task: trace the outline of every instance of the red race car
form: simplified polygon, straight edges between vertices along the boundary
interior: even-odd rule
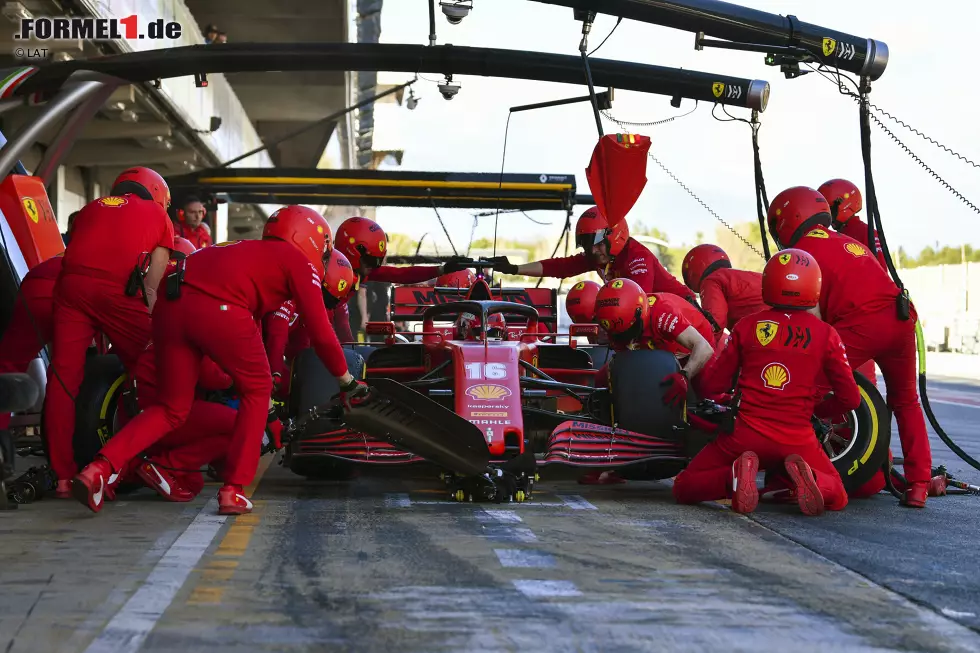
[[[609,388],[596,388],[592,379],[611,354],[605,346],[579,344],[579,338],[597,335],[598,325],[573,325],[568,334],[557,333],[557,293],[553,289],[492,287],[480,276],[471,288],[393,287],[389,322],[368,324],[368,332],[382,342],[345,345],[351,372],[361,373],[372,387],[371,397],[361,405],[342,407],[332,400],[339,390],[312,350],[304,352],[294,362],[288,414],[286,464],[297,474],[318,478],[347,478],[356,467],[361,470],[430,464],[442,471],[452,497],[459,500],[523,501],[529,499],[538,473],[550,478],[581,474],[582,468],[615,469],[625,478],[650,480],[674,477],[732,415],[731,407],[692,397],[685,415],[662,404],[659,384],[649,382],[680,368],[674,356],[666,351],[638,350],[618,353],[610,364]],[[889,414],[874,386],[859,377],[864,402],[858,410],[831,423],[815,421],[815,437],[822,438],[849,488],[863,484],[883,464],[889,440]],[[421,322],[421,331],[396,331],[395,322]]]

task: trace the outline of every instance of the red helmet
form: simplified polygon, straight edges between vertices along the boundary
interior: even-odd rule
[[[852,217],[862,210],[863,202],[861,193],[857,186],[848,180],[840,179],[833,179],[822,184],[818,190],[828,201],[833,219],[833,225],[837,230],[846,223]]]
[[[381,227],[375,222],[369,219],[361,217],[352,217],[342,223],[338,229],[337,239],[338,247],[347,258],[355,270],[363,276],[367,272],[382,265],[387,252],[387,236]]]
[[[805,251],[797,249],[785,249],[773,255],[765,266],[762,279],[763,302],[776,308],[808,309],[818,305],[822,282],[821,270],[815,258]]]
[[[322,286],[324,301],[327,308],[334,308],[345,300],[354,287],[354,272],[349,262],[344,255],[334,248],[325,259],[325,269]]]
[[[831,222],[830,206],[822,194],[814,189],[802,186],[798,186],[782,191],[772,201],[768,214],[768,222],[770,234],[782,247],[791,247],[803,236],[817,226],[829,227]]]
[[[481,337],[481,321],[480,317],[472,313],[466,312],[459,315],[456,321],[456,334],[459,339],[468,340],[479,340]],[[493,313],[487,316],[487,340],[495,339],[500,340],[506,339],[506,322],[502,313]]]
[[[649,307],[646,294],[637,283],[631,280],[622,278],[612,280],[600,289],[596,297],[595,308],[595,319],[602,328],[611,336],[623,336],[637,330],[637,325],[641,328],[647,316]]]
[[[330,226],[322,215],[310,208],[298,205],[291,205],[280,208],[271,215],[263,230],[262,239],[276,239],[291,243],[301,251],[323,276],[324,270],[324,258],[332,249]]]
[[[600,290],[600,285],[592,281],[579,281],[568,293],[566,299],[566,310],[573,323],[594,323],[596,297]]]
[[[153,201],[162,207],[165,211],[169,208],[171,201],[170,191],[163,177],[153,170],[145,167],[135,167],[126,170],[119,175],[113,183],[111,191],[113,195],[133,194],[143,199]]]
[[[174,258],[183,258],[197,251],[196,246],[191,241],[179,236],[174,236],[174,246],[171,251]],[[178,253],[184,256],[174,256]]]
[[[621,252],[630,236],[628,226],[624,218],[614,227],[610,228],[607,219],[599,211],[597,207],[592,207],[584,212],[579,218],[576,224],[576,244],[585,250],[586,255],[590,255],[594,246],[605,242],[610,256],[615,257]]]
[[[437,278],[436,283],[436,287],[443,287],[465,289],[469,289],[476,280],[476,275],[471,269],[467,269],[443,275]]]
[[[692,292],[699,293],[703,279],[716,270],[722,268],[732,268],[731,263],[727,254],[719,246],[708,244],[702,244],[691,249],[684,258],[682,266],[682,271],[685,284]]]

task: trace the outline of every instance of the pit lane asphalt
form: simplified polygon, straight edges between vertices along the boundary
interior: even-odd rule
[[[843,512],[809,520],[779,506],[763,506],[749,519],[717,506],[678,507],[670,499],[669,483],[636,483],[605,488],[542,482],[529,505],[450,504],[432,479],[359,479],[349,483],[308,482],[273,464],[254,493],[255,514],[235,519],[214,517],[213,486],[189,506],[166,504],[147,491],[124,497],[95,517],[73,502],[48,499],[0,515],[0,651],[27,651],[371,651],[784,651],[980,651],[980,581],[973,549],[980,497],[953,496],[931,500],[925,512],[901,508],[887,495],[853,503]],[[929,382],[935,409],[946,430],[968,451],[980,455],[980,383]],[[980,484],[980,476],[934,440],[934,458],[964,480]]]

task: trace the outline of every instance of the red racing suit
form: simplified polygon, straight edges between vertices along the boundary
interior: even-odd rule
[[[368,281],[401,284],[419,284],[439,277],[441,273],[441,266],[381,266],[371,271],[364,279],[359,280],[355,273],[355,288],[358,288],[358,281]]]
[[[263,320],[264,340],[272,375],[279,375],[283,384],[282,391],[288,391],[289,371],[289,363],[301,352],[310,347],[310,340],[306,326],[296,309],[295,303],[291,300],[286,302],[276,311],[267,315]],[[350,326],[349,307],[344,302],[333,309],[326,309],[329,319],[340,342],[349,342],[354,341]]]
[[[695,299],[694,293],[669,273],[651,251],[637,240],[629,238],[623,249],[608,265],[601,269],[595,268],[589,257],[583,251],[570,257],[548,259],[540,261],[544,277],[567,278],[594,271],[606,282],[616,278],[627,278],[636,282],[645,293],[670,293],[685,298]]]
[[[701,305],[704,311],[711,315],[720,329],[732,331],[736,323],[746,316],[767,309],[767,305],[762,300],[762,274],[757,272],[727,268],[716,270],[701,281],[700,295]],[[720,341],[724,333],[720,331],[715,334],[716,341]]]
[[[275,240],[235,241],[203,249],[186,259],[184,281],[179,299],[161,298],[154,315],[153,330],[158,374],[158,403],[142,412],[117,435],[134,438],[133,449],[144,450],[185,423],[193,406],[202,359],[207,355],[231,376],[240,400],[223,478],[227,484],[246,486],[253,480],[260,455],[260,441],[265,430],[272,387],[271,374],[259,324],[265,315],[279,308],[287,299],[294,299],[308,328],[313,347],[329,372],[338,378],[346,372],[345,357],[327,316],[322,297],[320,272],[290,243]],[[125,461],[112,461],[114,468]]]
[[[77,473],[72,444],[75,421],[74,397],[78,394],[84,372],[86,351],[99,331],[104,333],[127,370],[132,370],[150,338],[150,313],[142,297],[125,295],[125,291],[135,267],[141,267],[156,248],[172,249],[174,236],[171,220],[160,205],[133,195],[102,197],[86,205],[77,215],[54,293],[52,359],[49,379],[56,375],[57,381],[47,384],[44,413],[46,435],[52,466],[59,480],[69,480]]]
[[[0,340],[0,373],[22,373],[27,371],[30,363],[52,339],[53,331],[53,297],[55,284],[62,268],[63,255],[57,255],[32,268],[22,280],[9,325]],[[10,421],[10,413],[2,413],[0,417],[0,430],[6,429]]]
[[[931,450],[917,391],[917,352],[915,338],[915,310],[912,306],[910,320],[898,319],[896,308],[898,288],[865,246],[846,236],[819,228],[811,231],[798,241],[796,247],[810,253],[820,265],[823,279],[819,306],[824,320],[836,328],[845,346],[851,366],[857,368],[872,359],[881,370],[886,386],[886,400],[896,419],[905,460],[904,471],[909,483],[928,483],[931,478]]]
[[[609,347],[614,351],[622,351],[628,349],[662,349],[678,355],[690,354],[689,350],[677,341],[677,337],[692,325],[709,343],[713,343],[713,332],[710,324],[698,309],[684,299],[670,293],[655,293],[648,296],[649,309],[642,333],[638,339],[628,343],[610,338]],[[598,387],[608,385],[608,362],[596,372],[594,384]]]
[[[648,296],[649,310],[642,334],[638,340],[628,344],[611,342],[610,347],[615,351],[621,351],[625,349],[663,349],[678,355],[687,355],[691,352],[678,342],[677,338],[687,327],[692,326],[710,343],[714,343],[714,335],[711,325],[698,309],[682,298],[670,293],[653,293]]]
[[[847,505],[847,497],[840,476],[817,440],[810,420],[817,400],[818,385],[823,378],[828,379],[839,403],[851,410],[860,404],[860,396],[850,368],[844,346],[834,328],[805,311],[782,312],[770,309],[745,317],[735,326],[729,343],[702,373],[702,388],[709,393],[727,392],[734,384],[741,397],[733,433],[722,435],[707,445],[675,479],[673,493],[679,503],[695,503],[726,498],[732,491],[732,463],[745,451],[754,451],[759,457],[761,469],[782,468],[785,457],[798,453],[815,473],[816,481],[828,509],[839,510]]]
[[[197,494],[203,489],[204,481],[199,468],[225,457],[231,442],[237,411],[228,406],[195,398],[185,423],[159,440],[145,451],[154,462],[172,471],[185,488]],[[146,410],[157,403],[158,393],[155,347],[151,342],[138,360],[134,373],[139,410]],[[100,453],[118,471],[143,451],[142,443],[131,437],[132,431],[123,437],[125,429],[107,443]],[[201,360],[198,388],[207,391],[223,390],[232,386],[232,378],[206,357]]]
[[[196,249],[202,249],[213,244],[211,236],[205,227],[201,224],[196,227],[191,227],[184,222],[176,222],[175,235],[185,238],[195,245]]]
[[[852,216],[841,228],[836,231],[857,241],[869,249],[868,236],[868,224],[866,223],[857,216]],[[879,237],[876,230],[875,235],[875,241],[876,257],[882,268],[887,270],[886,262],[883,251],[881,247]]]

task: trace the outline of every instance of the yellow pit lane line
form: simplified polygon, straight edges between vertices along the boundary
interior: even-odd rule
[[[167,550],[141,586],[109,621],[86,649],[86,653],[99,653],[109,651],[116,653],[135,653],[140,650],[147,637],[183,587],[191,573],[197,569],[201,560],[220,531],[231,518],[232,525],[221,544],[233,533],[234,548],[225,549],[238,553],[224,558],[233,560],[247,549],[248,541],[243,539],[246,531],[250,535],[259,519],[254,513],[233,518],[217,514],[217,498],[209,499],[195,518]],[[219,585],[203,585],[194,589],[191,597],[202,603],[220,602],[224,589]],[[275,455],[261,458],[253,483],[245,489],[245,495],[251,498],[272,462],[276,459]],[[227,561],[208,569],[230,579],[228,572],[235,573]]]

